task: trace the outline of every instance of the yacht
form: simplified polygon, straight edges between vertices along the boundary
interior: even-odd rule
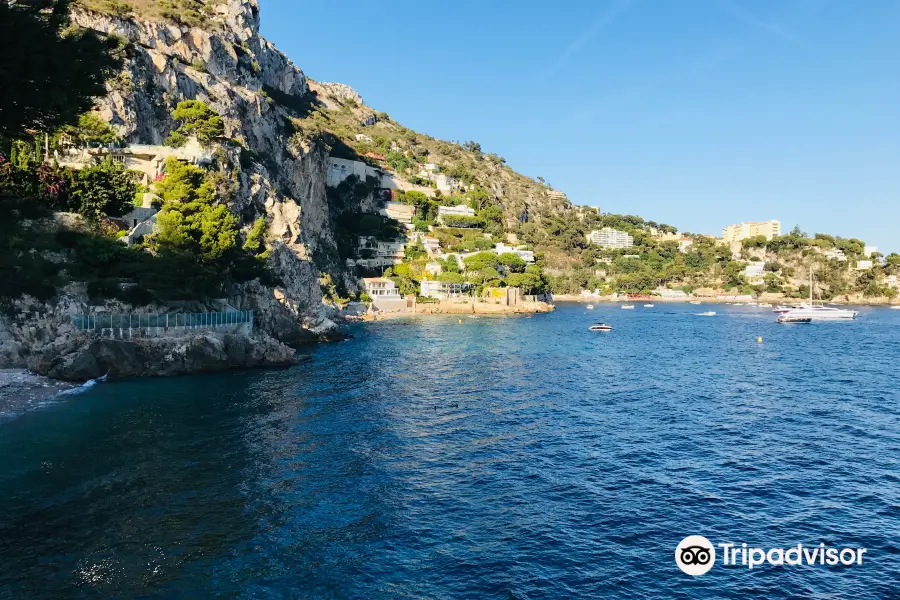
[[[653,308],[655,305],[651,303],[649,303],[644,305],[644,308]]]
[[[813,298],[813,287],[812,269],[810,269],[810,298],[808,304],[804,304],[781,313],[783,317],[789,317],[793,319],[809,318],[813,320],[853,320],[859,313],[853,310],[835,308],[822,305],[815,305]]]
[[[625,304],[621,306],[621,309],[628,310],[632,310],[636,307],[634,305],[630,304]]]
[[[594,331],[607,332],[612,331],[612,326],[608,324],[604,323],[595,323],[589,327],[589,331]]]
[[[697,300],[693,301],[690,301],[690,304],[694,305],[698,305],[702,303],[701,301]]]
[[[595,309],[594,308],[594,305],[590,304],[589,303],[586,307],[586,309],[591,310]]]
[[[714,311],[709,311],[701,313],[700,312],[699,316],[716,316],[717,313]]]
[[[896,306],[891,306],[890,309],[895,310],[900,310],[900,305],[894,305]]]

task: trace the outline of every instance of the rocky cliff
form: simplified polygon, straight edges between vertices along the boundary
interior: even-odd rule
[[[194,28],[159,20],[141,20],[140,15],[121,18],[76,5],[72,19],[77,25],[126,39],[127,69],[109,85],[109,95],[99,101],[100,115],[115,126],[130,143],[161,144],[175,126],[170,115],[179,100],[200,99],[222,116],[238,187],[232,195],[231,208],[247,228],[258,216],[266,216],[272,269],[279,284],[277,289],[254,283],[232,290],[232,302],[256,310],[263,330],[286,342],[327,337],[334,329],[333,310],[323,302],[319,282],[322,265],[317,266],[317,255],[334,256],[335,240],[330,229],[325,187],[327,147],[313,141],[291,142],[294,132],[287,126],[290,110],[271,100],[271,94],[290,102],[301,102],[309,90],[305,74],[259,35],[259,9],[257,0],[230,0],[216,4],[206,26]],[[330,264],[334,276],[344,277],[339,264]]]

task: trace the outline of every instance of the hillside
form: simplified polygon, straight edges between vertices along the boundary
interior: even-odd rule
[[[477,297],[491,289],[518,288],[525,294],[576,294],[583,291],[645,293],[664,288],[714,295],[723,292],[803,297],[806,272],[815,266],[822,296],[880,301],[894,298],[899,257],[866,256],[864,242],[796,231],[774,239],[746,240],[738,249],[635,216],[602,214],[596,208],[574,206],[561,191],[514,171],[499,154],[485,152],[477,142],[451,143],[412,130],[364,102],[362,96],[346,84],[315,82],[259,34],[260,12],[256,0],[79,0],[72,5],[72,20],[79,28],[109,36],[121,65],[89,112],[59,128],[35,130],[11,143],[11,159],[0,174],[0,196],[11,200],[1,274],[0,296],[13,318],[0,328],[0,341],[14,361],[42,347],[48,353],[60,351],[46,340],[72,345],[70,315],[104,311],[150,313],[185,305],[198,312],[225,305],[253,311],[258,329],[286,343],[331,337],[350,300],[370,301],[362,277],[384,274],[402,294],[424,296],[429,279]],[[629,247],[603,248],[589,240],[590,233],[608,226],[633,241]],[[122,220],[137,208],[153,216],[140,231]],[[39,313],[45,314],[38,339],[25,334]]]

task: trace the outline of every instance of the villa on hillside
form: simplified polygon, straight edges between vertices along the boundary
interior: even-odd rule
[[[507,253],[511,253],[516,255],[527,263],[532,264],[535,262],[534,251],[520,249],[516,247],[507,246],[503,243],[498,243],[493,250],[499,255]]]
[[[372,236],[360,236],[358,240],[357,253],[357,260],[349,259],[348,264],[352,261],[355,265],[369,267],[387,267],[402,263],[406,246],[405,240],[395,240],[391,241],[379,240]]]
[[[120,146],[112,145],[89,148],[80,148],[70,147],[61,151],[54,151],[53,159],[61,166],[80,169],[93,164],[99,163],[108,158],[114,162],[122,164],[126,169],[139,172],[143,175],[142,182],[145,186],[160,178],[165,172],[165,161],[171,157],[191,164],[204,165],[210,164],[213,159],[212,153],[201,145],[195,137],[191,137],[184,146],[177,148],[159,145],[132,144]]]
[[[406,301],[400,294],[395,283],[387,278],[378,277],[376,278],[365,278],[362,280],[365,293],[369,295],[375,308],[382,310],[392,310],[405,309],[407,305]]]
[[[433,280],[423,279],[421,282],[421,296],[426,297],[440,299],[446,299],[462,296],[474,286],[470,283],[450,283]]]
[[[823,252],[823,254],[826,258],[843,262],[847,262],[847,257],[843,251],[839,249],[828,249]]]
[[[452,216],[475,217],[475,211],[471,208],[463,204],[451,207],[443,206],[438,207],[438,221],[443,222],[443,216]]]
[[[765,262],[750,262],[745,268],[744,273],[751,285],[760,285],[764,283],[764,270]]]
[[[327,161],[326,186],[335,187],[352,175],[357,177],[361,182],[365,182],[369,177],[377,179],[378,187],[382,189],[392,189],[396,187],[393,178],[385,173],[382,168],[374,167],[363,161],[356,161],[329,156]]]
[[[411,205],[398,202],[391,201],[386,203],[383,208],[379,210],[380,215],[396,220],[402,224],[410,226],[415,213],[415,207]]]

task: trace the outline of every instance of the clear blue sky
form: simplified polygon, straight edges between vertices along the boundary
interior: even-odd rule
[[[476,140],[524,174],[543,177],[575,202],[673,224],[685,231],[719,234],[726,224],[747,220],[780,219],[784,226],[861,238],[885,251],[900,251],[900,2],[894,0],[609,0],[556,2],[471,0],[438,3],[413,0],[314,2],[295,0],[261,0],[262,32],[314,80],[348,83],[361,93],[368,104],[416,130],[447,140]]]

